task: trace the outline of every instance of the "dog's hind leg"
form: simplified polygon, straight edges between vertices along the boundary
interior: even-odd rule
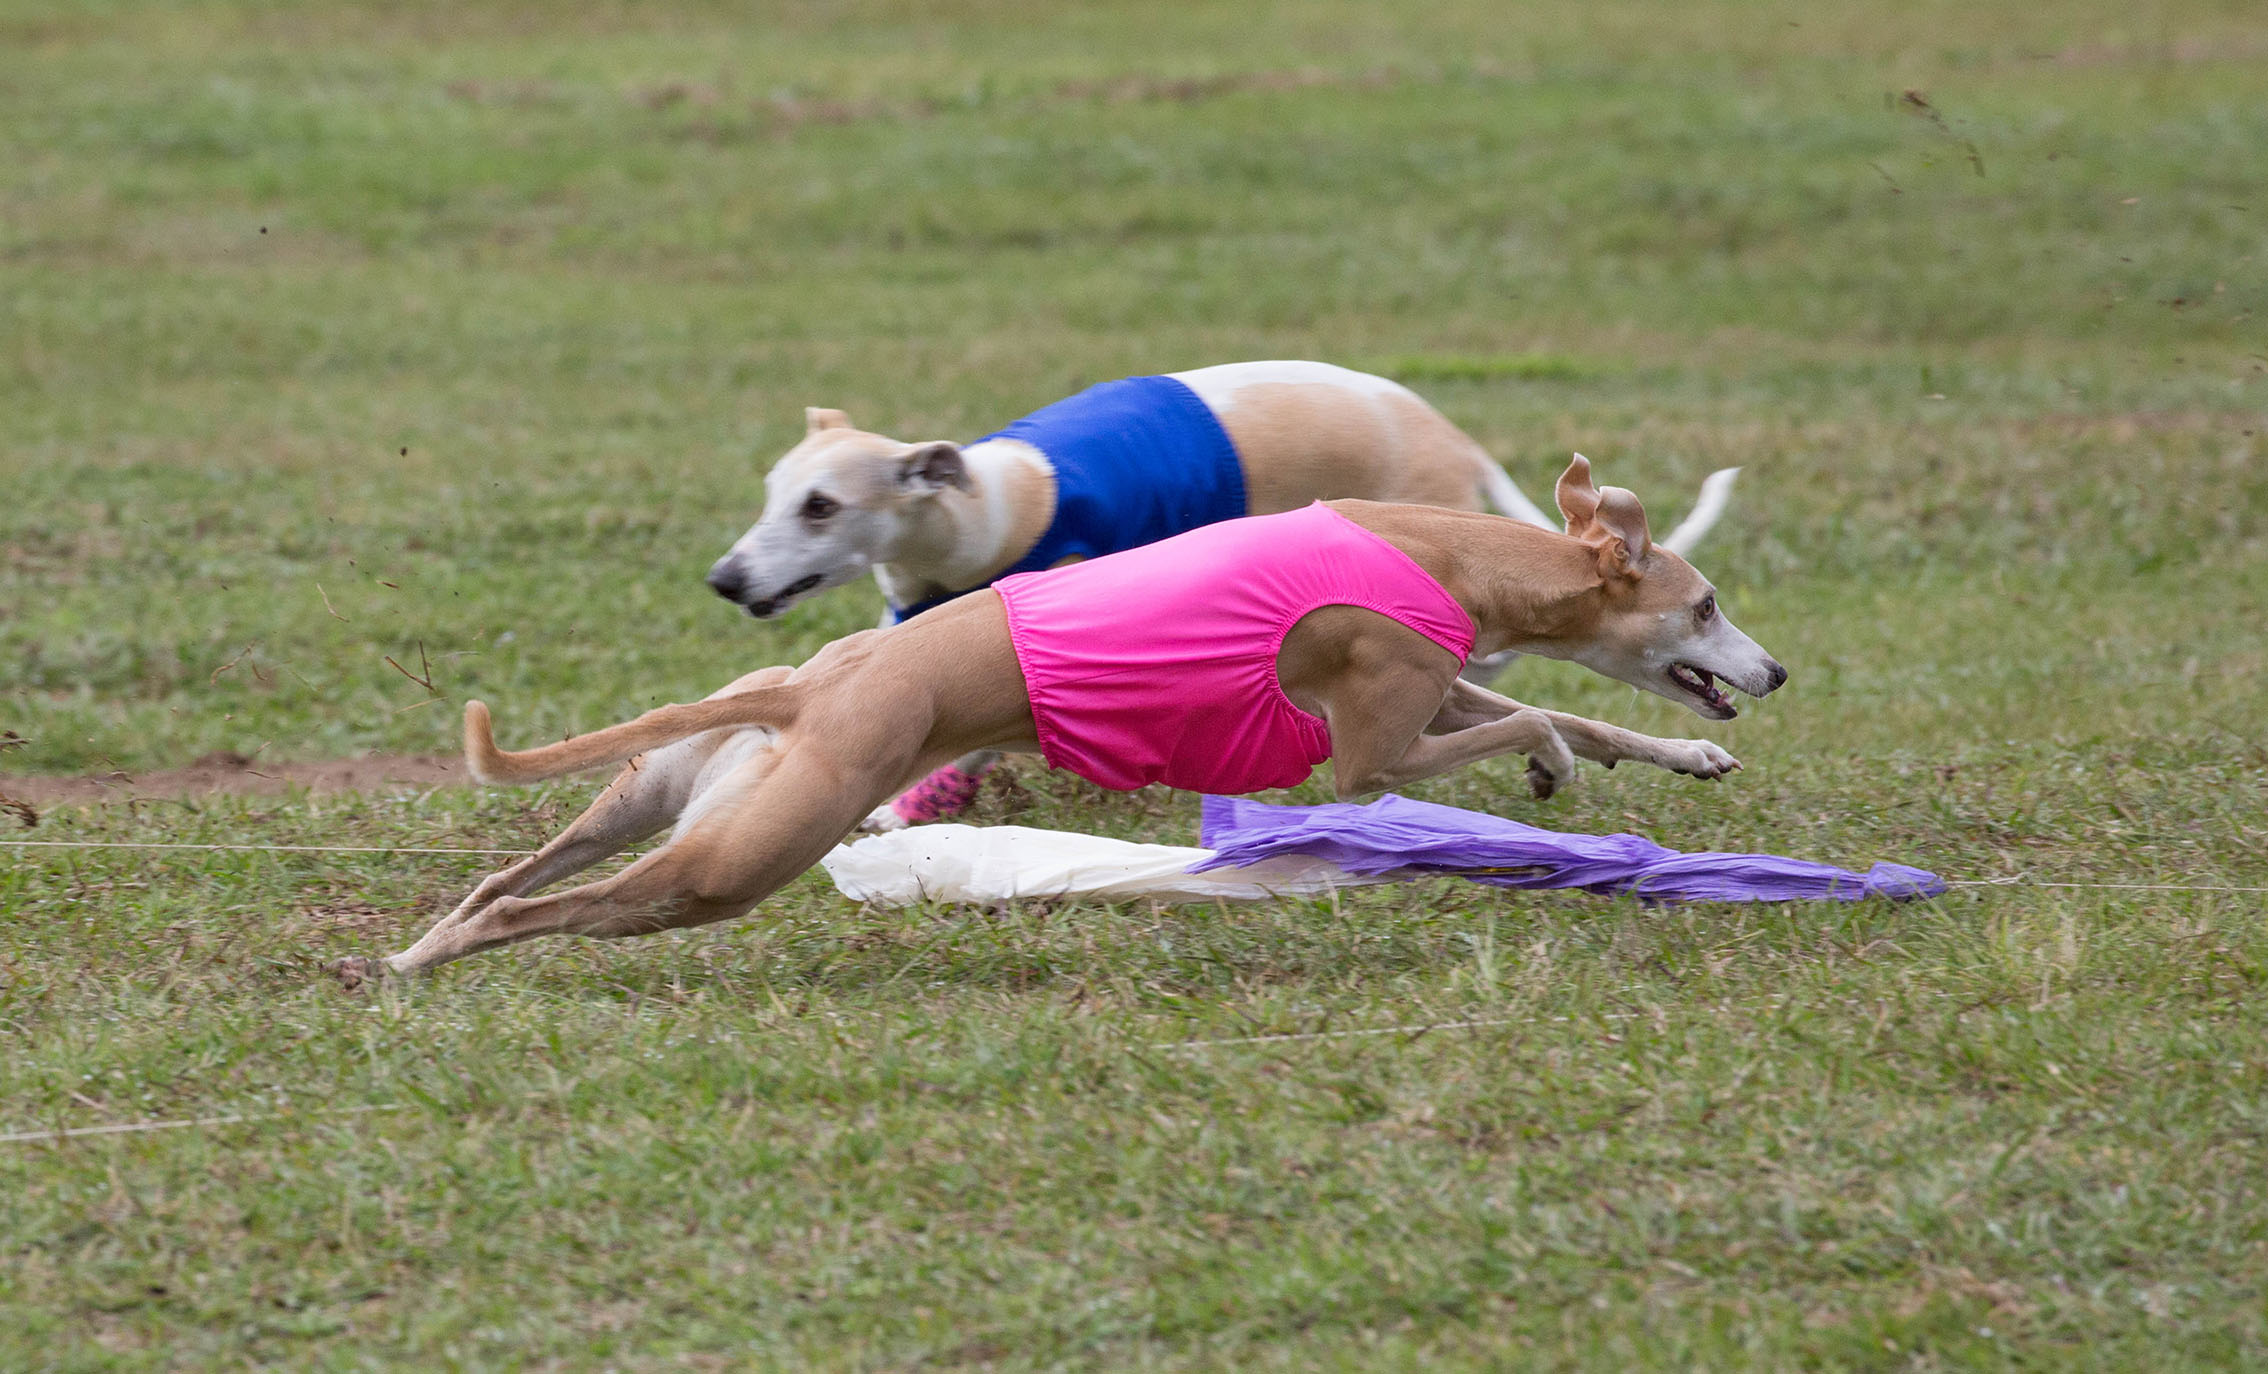
[[[915,742],[857,757],[804,745],[749,759],[728,778],[700,797],[700,812],[669,842],[613,876],[544,897],[499,896],[463,919],[438,925],[410,948],[383,961],[391,972],[417,972],[487,949],[553,933],[617,938],[710,923],[741,915],[812,865],[845,836],[872,805],[913,771]]]
[[[659,747],[629,760],[581,816],[535,854],[485,878],[446,921],[459,918],[498,896],[525,896],[584,869],[664,829],[678,818],[703,782],[714,782],[754,751],[771,749],[775,733],[753,727],[715,731]],[[793,669],[776,665],[744,675],[708,697],[709,701],[783,682]]]
[[[707,741],[697,737],[631,759],[583,813],[538,851],[484,878],[440,924],[457,922],[499,897],[528,895],[583,870],[670,826],[691,798],[705,758],[694,756]]]
[[[451,931],[472,920],[498,900],[523,897],[582,870],[670,826],[690,799],[711,742],[698,736],[634,758],[575,821],[536,852],[484,878],[456,907],[433,924],[412,949],[443,948]],[[391,964],[351,955],[327,967],[351,988],[393,969]]]
[[[436,940],[449,928],[461,924],[499,898],[527,896],[583,870],[678,822],[703,785],[739,771],[754,755],[768,755],[777,745],[774,731],[749,727],[716,731],[671,743],[630,759],[578,818],[539,850],[485,877],[456,907],[431,926],[420,945]],[[726,696],[779,682],[792,670],[775,666],[743,676],[713,696]],[[351,984],[384,971],[358,955],[338,962],[332,969]]]

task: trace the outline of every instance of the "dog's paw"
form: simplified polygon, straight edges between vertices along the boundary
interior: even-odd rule
[[[1533,797],[1538,800],[1548,799],[1554,795],[1564,780],[1537,758],[1531,756],[1526,769],[1527,781]]]
[[[860,823],[858,829],[862,834],[882,834],[907,827],[908,821],[896,811],[894,803],[886,803],[872,810]]]
[[[1506,724],[1515,728],[1525,726],[1536,736],[1528,751],[1527,778],[1532,795],[1539,800],[1550,798],[1573,777],[1576,761],[1573,753],[1545,714],[1532,708],[1524,708],[1507,719]]]
[[[346,957],[325,965],[325,972],[334,978],[347,992],[359,992],[374,986],[385,978],[391,971],[385,961],[357,955]]]
[[[1673,771],[1707,780],[1715,780],[1742,768],[1741,762],[1713,742],[1703,740],[1678,741],[1678,746],[1671,754],[1667,766]]]

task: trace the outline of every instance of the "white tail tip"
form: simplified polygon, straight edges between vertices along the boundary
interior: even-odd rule
[[[1730,467],[1713,472],[1704,480],[1695,508],[1658,543],[1682,558],[1703,539],[1725,511],[1740,468]]]

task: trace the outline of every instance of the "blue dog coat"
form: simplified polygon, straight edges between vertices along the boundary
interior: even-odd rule
[[[1243,472],[1233,442],[1210,408],[1186,384],[1167,376],[1143,376],[1099,384],[1037,411],[982,439],[1017,439],[1042,452],[1052,464],[1057,485],[1054,518],[1030,551],[999,576],[1049,568],[1068,558],[1089,559],[1146,545],[1201,526],[1246,515],[1247,503]],[[962,590],[890,611],[898,623],[964,594]]]

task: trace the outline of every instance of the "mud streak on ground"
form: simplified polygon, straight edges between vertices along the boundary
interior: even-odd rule
[[[271,762],[221,750],[177,768],[139,772],[114,771],[80,775],[36,775],[0,773],[0,794],[42,809],[124,800],[219,795],[274,795],[302,789],[312,792],[372,791],[464,785],[467,781],[461,759],[443,756],[387,755],[313,762]]]

